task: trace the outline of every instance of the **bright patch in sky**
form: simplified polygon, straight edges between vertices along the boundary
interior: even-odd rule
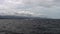
[[[60,0],[0,0],[0,15],[9,15],[22,16],[28,16],[41,17],[42,16],[52,18],[60,18],[59,13],[60,15]]]

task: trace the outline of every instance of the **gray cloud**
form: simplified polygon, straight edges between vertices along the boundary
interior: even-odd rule
[[[32,16],[36,16],[40,17],[42,15],[47,17],[56,18],[60,18],[59,13],[60,15],[60,3],[59,5],[60,1],[60,0],[0,0],[0,15],[15,15],[22,16],[20,15],[26,16],[31,15]],[[24,12],[23,13],[23,11],[24,11]]]

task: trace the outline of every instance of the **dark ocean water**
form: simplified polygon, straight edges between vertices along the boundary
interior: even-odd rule
[[[60,19],[0,19],[0,34],[60,34]]]

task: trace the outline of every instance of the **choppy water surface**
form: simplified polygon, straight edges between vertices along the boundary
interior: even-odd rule
[[[60,19],[0,19],[0,34],[59,34],[60,32]]]

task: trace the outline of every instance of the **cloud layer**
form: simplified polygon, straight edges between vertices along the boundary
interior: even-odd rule
[[[42,16],[52,18],[60,18],[59,13],[60,15],[60,0],[0,0],[0,15],[10,15],[23,16],[34,16],[34,17],[38,16],[38,17]]]

